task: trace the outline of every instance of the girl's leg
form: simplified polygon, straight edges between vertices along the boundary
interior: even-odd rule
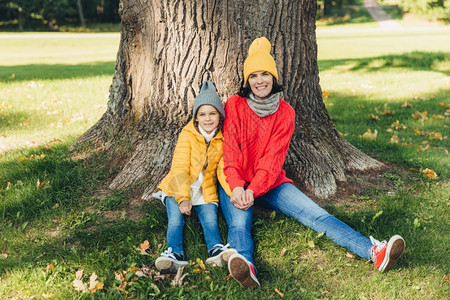
[[[289,183],[284,183],[256,199],[254,203],[265,206],[278,211],[288,216],[292,217],[301,223],[318,232],[324,232],[326,236],[339,245],[344,247],[363,258],[370,259],[370,251],[373,245],[369,239],[328,213],[293,185]]]
[[[217,214],[218,210],[218,205],[211,203],[206,204],[194,206],[194,208],[196,211],[200,222],[202,226],[205,240],[207,246],[208,252],[214,249],[214,246],[218,244],[222,244],[222,242],[219,230]]]
[[[184,216],[179,209],[179,205],[176,201],[174,197],[165,197],[165,203],[168,216],[168,227],[167,234],[168,246],[172,248],[172,252],[180,254],[184,256],[183,243]]]
[[[228,243],[250,262],[254,265],[253,256],[254,244],[251,235],[251,226],[253,211],[253,206],[246,210],[242,210],[237,208],[230,202],[230,198],[219,184],[218,188],[219,192],[220,206],[226,220],[228,227]]]

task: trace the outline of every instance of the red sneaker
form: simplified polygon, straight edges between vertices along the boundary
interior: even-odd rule
[[[375,239],[371,236],[370,239],[374,247],[372,248],[371,255],[372,260],[379,271],[383,272],[387,271],[392,268],[392,267],[403,252],[405,248],[405,242],[402,237],[398,235],[395,235],[390,238],[389,242],[384,241],[380,242]]]
[[[228,261],[228,268],[232,277],[239,282],[242,287],[246,288],[259,287],[260,284],[256,277],[255,270],[253,264],[249,262],[245,257],[237,253],[232,255],[231,255]]]

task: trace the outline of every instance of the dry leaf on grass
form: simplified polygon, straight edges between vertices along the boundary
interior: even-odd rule
[[[183,286],[183,281],[184,279],[188,274],[189,273],[183,274],[184,267],[180,267],[178,270],[176,275],[172,281],[171,284],[173,287],[179,287]]]
[[[417,111],[411,115],[414,119],[426,120],[428,119],[427,115],[428,113],[427,111],[421,112]]]
[[[74,287],[76,291],[85,292],[87,291],[87,286],[83,283],[81,279],[83,275],[83,270],[80,270],[76,272],[76,278],[73,282],[73,287]]]
[[[431,178],[433,179],[438,177],[434,170],[426,168],[421,172],[423,173],[425,177]]]
[[[377,136],[378,132],[376,128],[373,133],[371,130],[372,129],[368,129],[363,135],[359,135],[358,137],[363,139],[370,140],[375,140]]]
[[[400,140],[398,136],[394,135],[393,135],[390,140],[390,141],[391,144],[395,144],[399,143]]]
[[[150,241],[146,240],[144,242],[140,244],[139,250],[141,255],[149,255],[146,251],[148,248],[149,250],[149,242]]]
[[[89,293],[92,294],[96,292],[97,290],[102,289],[103,289],[104,283],[97,281],[97,276],[94,271],[90,277],[89,288]]]
[[[406,108],[413,106],[411,104],[406,101],[408,100],[405,100],[401,105],[401,107]]]
[[[46,268],[47,272],[51,272],[55,267],[52,262],[51,264],[49,264]]]
[[[284,293],[283,293],[276,288],[274,288],[275,291],[279,296],[284,297]]]
[[[322,93],[322,97],[325,98],[327,98],[331,96],[332,95],[328,92],[324,91]]]
[[[1,253],[0,255],[0,259],[6,259],[8,256],[9,255],[5,253]]]
[[[391,124],[391,127],[395,129],[395,130],[402,129],[406,129],[407,127],[403,124],[400,123],[399,120],[396,121]]]
[[[345,256],[350,259],[355,259],[355,255],[351,254],[353,253],[347,252]]]
[[[446,118],[442,115],[439,115],[433,114],[432,117],[434,119],[441,120],[439,119],[443,119]]]
[[[89,285],[88,289],[87,283],[83,283],[82,279],[84,270],[80,270],[76,272],[76,278],[73,282],[73,286],[77,292],[78,291],[85,293],[89,292],[91,294],[95,293],[98,289],[103,289],[104,284],[100,282],[97,281],[97,276],[94,271],[90,277]]]
[[[54,294],[50,293],[46,293],[42,294],[42,297],[45,298],[50,298],[54,297]]]
[[[147,277],[153,280],[154,281],[158,281],[167,277],[171,275],[162,274],[161,275],[159,271],[156,271],[145,265],[143,265],[140,269],[136,270],[135,274],[139,277]]]
[[[379,121],[380,120],[379,116],[372,114],[370,114],[370,117],[374,120]]]

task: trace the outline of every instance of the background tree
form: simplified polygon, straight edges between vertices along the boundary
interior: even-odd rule
[[[78,12],[80,20],[80,24],[83,28],[84,27],[86,26],[84,16],[82,2],[81,0],[77,0],[77,4]]]
[[[377,168],[383,165],[366,155],[347,142],[338,134],[325,108],[319,83],[315,29],[316,1],[303,0],[297,1],[282,0],[278,1],[239,0],[221,1],[199,0],[179,1],[161,0],[149,1],[129,0],[120,2],[121,26],[121,39],[117,58],[115,74],[112,82],[107,110],[100,120],[78,140],[77,144],[93,143],[101,146],[112,155],[111,165],[121,169],[109,185],[113,189],[126,187],[139,182],[144,183],[143,199],[147,199],[170,167],[171,156],[180,130],[190,118],[193,101],[203,81],[209,79],[215,83],[220,94],[225,99],[238,91],[242,80],[242,69],[249,45],[255,37],[266,36],[271,41],[280,76],[280,82],[285,86],[284,99],[292,105],[296,112],[296,128],[286,160],[285,167],[289,175],[310,192],[319,197],[328,197],[336,191],[337,183],[346,181],[345,172]]]

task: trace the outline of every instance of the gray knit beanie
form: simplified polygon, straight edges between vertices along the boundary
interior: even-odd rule
[[[213,83],[209,81],[205,81],[203,84],[199,94],[197,96],[194,101],[193,110],[193,118],[195,118],[197,111],[201,105],[211,105],[216,108],[222,117],[225,118],[225,113],[222,102],[219,96]]]

